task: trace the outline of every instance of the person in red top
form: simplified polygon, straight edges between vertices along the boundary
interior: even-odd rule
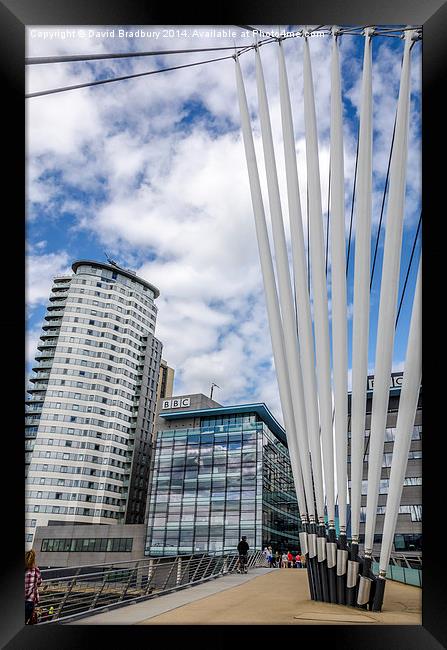
[[[293,568],[293,560],[294,562],[293,554],[289,551],[287,555],[288,563],[288,568]]]
[[[40,569],[36,565],[34,549],[26,552],[25,557],[25,624],[33,624],[33,613],[39,601],[39,597],[38,588],[42,581]]]
[[[295,558],[296,566],[295,564],[296,568],[301,568],[301,557],[299,553],[298,552]]]

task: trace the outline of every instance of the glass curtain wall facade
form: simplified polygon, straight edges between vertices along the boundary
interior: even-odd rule
[[[234,551],[242,535],[246,536],[251,549],[260,549],[270,542],[275,548],[290,547],[298,548],[299,516],[287,448],[274,434],[256,412],[201,417],[199,426],[192,428],[174,428],[158,431],[154,448],[151,493],[148,511],[148,533],[145,554],[150,555],[172,555],[188,553]]]

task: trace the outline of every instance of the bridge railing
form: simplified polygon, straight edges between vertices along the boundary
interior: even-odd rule
[[[198,555],[161,556],[131,561],[64,568],[42,570],[42,583],[39,589],[39,624],[47,624],[72,620],[79,617],[151,598],[237,571],[238,554],[205,553]],[[266,567],[267,563],[263,555],[259,550],[248,554],[248,568]]]
[[[389,563],[386,578],[392,580],[413,586],[422,587],[422,562],[421,558],[408,557],[404,556],[400,556]],[[379,564],[376,557],[373,558],[372,568],[373,572],[377,574],[379,570]]]

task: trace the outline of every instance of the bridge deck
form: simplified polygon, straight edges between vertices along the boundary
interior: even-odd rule
[[[233,574],[196,586],[137,604],[124,607],[76,621],[74,624],[135,624],[146,625],[205,624],[252,624],[256,625],[295,624],[389,624],[422,625],[421,608],[422,591],[418,588],[391,581],[387,581],[383,610],[379,613],[372,612],[310,600],[306,571],[298,569],[254,569],[247,575]]]

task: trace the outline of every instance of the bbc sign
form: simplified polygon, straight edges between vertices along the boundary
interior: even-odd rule
[[[403,373],[394,373],[391,375],[391,379],[390,388],[402,388]],[[374,387],[374,376],[368,376],[368,386],[367,390],[371,391]]]
[[[171,399],[163,400],[162,405],[162,409],[169,409],[189,407],[190,405],[190,400],[189,396],[184,398],[175,398]]]

